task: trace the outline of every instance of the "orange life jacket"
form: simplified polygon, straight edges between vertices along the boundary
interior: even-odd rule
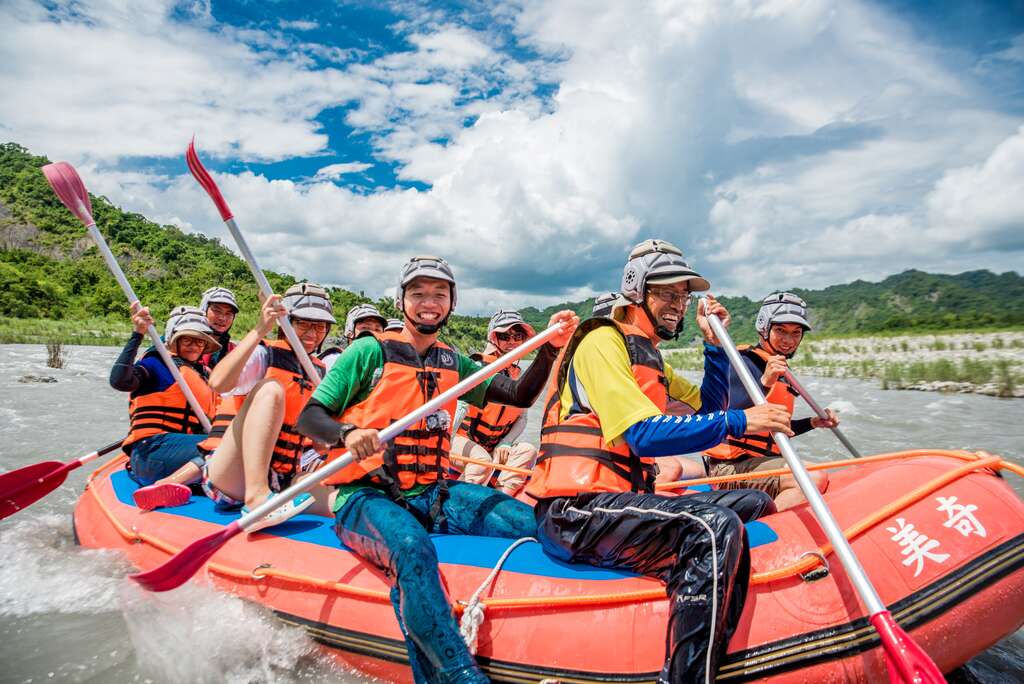
[[[550,385],[541,436],[538,460],[526,492],[536,499],[574,495],[586,492],[652,492],[656,471],[654,459],[633,454],[625,441],[614,446],[605,442],[602,435],[600,417],[589,408],[579,404],[574,392],[572,408],[565,418],[561,418],[561,393],[565,385],[574,353],[585,335],[601,326],[613,326],[624,338],[634,378],[643,393],[664,413],[668,399],[668,384],[664,371],[664,360],[651,339],[642,328],[604,318],[593,318],[582,323],[562,352]]]
[[[725,441],[704,453],[709,457],[718,460],[733,460],[754,457],[782,457],[777,445],[768,431],[763,433],[747,434],[740,437],[727,437]],[[765,398],[768,402],[785,407],[791,415],[793,411],[796,392],[781,378],[772,385]],[[743,355],[754,354],[767,362],[771,354],[762,348],[739,345],[738,350]]]
[[[415,347],[404,338],[405,332],[391,331],[376,335],[383,351],[384,363],[379,379],[364,400],[346,408],[336,420],[363,428],[383,429],[439,394],[453,387],[459,382],[458,354],[446,345],[437,341],[422,359]],[[325,480],[325,484],[343,484],[362,481],[385,485],[396,482],[401,490],[407,490],[417,485],[429,484],[446,477],[449,467],[450,425],[430,425],[425,419],[407,429],[386,445],[381,453],[349,465]],[[453,400],[443,407],[450,419],[454,415],[457,399]],[[335,459],[340,450],[332,450],[327,460]]]
[[[478,444],[489,451],[493,451],[511,430],[515,423],[523,413],[523,409],[489,401],[482,409],[474,406],[469,406],[463,421],[458,430],[458,434]],[[521,370],[516,364],[500,371],[514,380],[520,376]],[[493,362],[499,357],[495,355],[480,355],[480,359],[485,365]]]
[[[211,430],[208,437],[197,446],[205,453],[209,454],[214,452],[222,440],[231,422],[237,414],[245,400],[246,395],[220,395],[216,412],[211,422]]]
[[[312,394],[315,386],[310,380],[303,369],[296,354],[286,340],[266,340],[262,342],[269,351],[268,369],[264,377],[277,381],[285,389],[285,411],[280,430],[273,451],[270,464],[271,469],[285,477],[290,477],[299,471],[302,453],[314,444],[311,439],[298,433],[295,426],[299,416]],[[312,356],[311,360],[322,378],[325,373],[325,367],[322,361]]]
[[[192,410],[183,392],[176,381],[162,391],[133,396],[129,401],[130,427],[129,433],[122,444],[126,447],[145,438],[164,433],[202,434],[204,430],[201,423]],[[208,385],[206,376],[175,355],[172,359],[208,418],[214,415],[217,395]],[[151,351],[146,356],[155,355],[156,351]]]

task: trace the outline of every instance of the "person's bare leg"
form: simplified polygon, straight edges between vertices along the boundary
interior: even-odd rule
[[[525,442],[519,442],[507,449],[505,461],[501,464],[530,470],[534,467],[538,451],[532,444]],[[529,476],[508,471],[501,471],[498,477],[498,485],[500,490],[510,496],[515,497],[523,488]],[[500,462],[496,456],[498,452],[496,448],[495,453],[495,460]]]
[[[336,494],[336,490],[332,487],[321,485],[317,485],[308,491],[315,499],[315,503],[304,512],[307,513],[334,518],[333,505]]]
[[[175,484],[188,485],[197,482],[201,479],[202,472],[201,468],[191,461],[182,466],[172,474],[155,482],[154,485]]]
[[[800,489],[794,477],[788,475],[780,477],[780,492],[775,498],[776,506],[778,511],[783,511],[806,502],[806,498]],[[813,482],[820,492],[824,493],[827,489],[828,483],[828,474],[824,471],[810,471],[809,474]]]
[[[458,434],[452,436],[450,449],[452,454],[484,461],[493,461],[492,456],[489,452],[477,443]],[[482,485],[488,484],[495,469],[455,460],[454,464],[464,472],[459,480]]]
[[[269,481],[268,477],[273,450],[280,432],[285,410],[285,390],[277,381],[268,380],[262,382],[255,387],[247,399],[249,407],[242,429],[242,461],[245,485],[244,500],[246,507],[251,508],[265,501],[270,493]]]

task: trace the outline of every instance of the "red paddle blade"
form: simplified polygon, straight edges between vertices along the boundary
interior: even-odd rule
[[[67,162],[57,162],[41,167],[47,181],[60,200],[83,224],[87,226],[93,223],[91,202],[87,191],[79,175],[72,165]]]
[[[936,665],[928,655],[895,621],[888,611],[882,611],[871,616],[869,620],[880,636],[884,650],[885,658],[891,682],[903,684],[945,684],[946,680]]]
[[[6,473],[0,474],[0,519],[5,518],[29,506],[55,489],[63,483],[72,467],[55,461],[47,461],[28,466]]]
[[[190,171],[195,178],[206,191],[214,202],[223,220],[227,221],[234,217],[227,204],[213,179],[200,161],[195,150],[194,141],[194,137],[187,148],[186,159]]]
[[[129,576],[147,590],[158,592],[167,591],[178,587],[188,581],[213,554],[233,537],[240,533],[242,529],[236,520],[221,530],[193,542],[159,566],[148,571]]]

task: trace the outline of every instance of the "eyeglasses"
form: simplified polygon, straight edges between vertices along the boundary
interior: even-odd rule
[[[513,330],[506,332],[496,332],[495,337],[500,341],[522,341],[527,338],[527,334],[520,330]]]
[[[685,308],[689,305],[691,293],[688,291],[682,293],[666,288],[649,288],[647,293],[666,304],[674,304],[678,303],[680,307]]]
[[[329,328],[329,324],[327,322],[319,321],[308,321],[300,319],[294,319],[292,324],[296,331],[301,333],[309,331],[313,331],[319,333],[326,333]]]
[[[182,336],[177,341],[177,346],[180,348],[205,348],[206,344],[205,341],[199,338],[187,336]]]

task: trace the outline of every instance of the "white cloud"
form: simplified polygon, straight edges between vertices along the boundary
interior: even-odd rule
[[[315,119],[327,108],[349,106],[346,123],[371,138],[377,162],[397,162],[400,179],[428,183],[430,190],[381,189],[361,195],[333,183],[344,174],[366,170],[367,163],[326,164],[311,180],[273,181],[248,173],[217,178],[264,265],[378,295],[389,289],[400,262],[418,251],[449,257],[462,281],[462,310],[554,301],[611,289],[630,243],[654,235],[676,241],[721,290],[756,294],[779,285],[817,286],[914,267],[960,270],[1010,264],[1024,246],[1011,237],[1021,215],[1012,193],[1021,182],[1021,120],[986,107],[987,93],[971,73],[951,71],[940,46],[924,44],[904,25],[873,4],[837,0],[633,3],[531,0],[494,8],[495,26],[512,26],[518,45],[542,56],[526,58],[506,50],[508,36],[473,30],[437,10],[394,25],[411,48],[354,64],[352,50],[300,42],[287,35],[221,26],[202,7],[187,21],[171,20],[167,5],[128,13],[112,2],[72,12],[68,5],[48,13],[22,0],[0,6],[3,25],[0,130],[37,152],[88,163],[97,190],[135,211],[224,238],[213,208],[188,176],[162,178],[118,172],[115,161],[124,156],[176,156],[195,130],[206,153],[246,160],[275,160],[326,152],[329,140]],[[541,82],[558,84],[549,103],[534,94]]]
[[[279,25],[282,29],[302,31],[310,31],[319,28],[319,23],[313,20],[291,20],[293,21],[280,20]]]

